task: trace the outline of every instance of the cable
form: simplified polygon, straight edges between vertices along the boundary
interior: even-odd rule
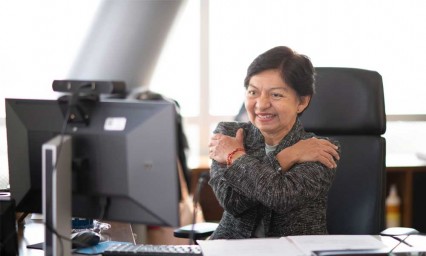
[[[104,197],[100,198],[100,208],[101,212],[100,212],[98,220],[103,220],[105,213],[109,206],[110,202],[110,198],[108,197]]]
[[[408,234],[402,239],[397,236],[389,236],[398,241],[398,243],[390,250],[388,254],[392,254],[395,249],[402,244],[404,244],[410,247],[414,247],[413,245],[405,241],[406,239],[412,235],[418,235],[423,236],[426,234],[421,232],[416,231],[416,233]]]
[[[410,247],[414,247],[413,246],[405,241],[410,235],[408,235],[403,239],[402,239],[396,236],[392,236],[392,238],[400,242],[397,244],[397,246],[402,243],[403,243]]]
[[[393,238],[399,241],[388,253],[390,256],[396,248],[401,244],[403,243],[411,247],[413,246],[404,241],[411,235],[405,235],[407,236],[403,239],[401,239],[395,236],[390,236]]]
[[[386,229],[381,232],[380,233],[381,236],[387,236],[391,237],[399,242],[387,253],[391,254],[399,245],[403,243],[410,247],[414,247],[413,246],[405,241],[410,235],[424,235],[417,230],[413,228],[403,227],[391,227]],[[398,236],[402,236],[405,235],[404,239],[399,238]]]

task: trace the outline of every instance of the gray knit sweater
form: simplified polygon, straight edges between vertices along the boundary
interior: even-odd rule
[[[239,128],[244,128],[244,146],[246,151],[245,155],[235,160],[230,168],[213,160],[210,172],[211,177],[209,183],[224,211],[223,215],[218,227],[210,239],[237,239],[253,237],[255,230],[262,218],[264,223],[264,232],[267,237],[278,237],[292,235],[303,235],[326,234],[326,208],[327,194],[335,175],[335,169],[329,169],[318,162],[308,162],[295,165],[288,171],[282,172],[275,155],[285,148],[291,146],[300,140],[315,136],[314,134],[305,132],[299,120],[297,120],[293,128],[279,144],[276,150],[266,155],[265,150],[265,144],[263,136],[257,128],[250,123],[232,122],[221,122],[214,132],[234,136]]]

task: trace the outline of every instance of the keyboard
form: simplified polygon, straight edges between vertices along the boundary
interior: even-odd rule
[[[157,256],[169,256],[178,255],[182,256],[187,255],[196,255],[203,256],[200,245],[161,245],[139,244],[134,245],[132,244],[119,244],[117,245],[113,245],[108,248],[101,254],[107,256],[121,256],[125,255],[140,256],[150,256],[148,255]]]

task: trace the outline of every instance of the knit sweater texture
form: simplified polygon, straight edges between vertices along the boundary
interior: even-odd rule
[[[249,122],[220,122],[214,132],[234,137],[239,127],[244,129],[244,146],[246,154],[238,158],[229,166],[213,161],[211,166],[209,183],[224,211],[223,215],[218,227],[209,239],[241,239],[254,237],[256,227],[263,218],[265,237],[279,237],[293,235],[310,235],[327,234],[326,221],[326,211],[327,195],[336,173],[336,169],[330,169],[318,162],[306,162],[294,165],[288,171],[282,171],[278,161],[275,156],[282,150],[293,145],[299,141],[313,137],[321,138],[305,131],[301,123],[298,119],[291,130],[281,141],[275,151],[266,154],[264,137],[259,130]],[[338,146],[338,141],[331,141]]]

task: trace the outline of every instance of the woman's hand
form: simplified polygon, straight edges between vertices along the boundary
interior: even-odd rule
[[[228,136],[221,134],[215,134],[210,138],[209,147],[209,157],[214,160],[225,165],[227,162],[228,153],[229,154],[238,148],[244,148],[243,139],[244,139],[243,130],[241,127],[237,132],[235,137]],[[234,160],[246,153],[239,151],[233,155],[232,160]]]
[[[327,140],[323,139],[313,138],[309,138],[311,139],[302,140],[298,142],[292,146],[284,149],[279,153],[277,154],[277,158],[283,171],[290,169],[293,165],[297,163],[308,162],[319,162],[323,164],[329,168],[337,168],[336,160],[339,160],[340,158],[338,151],[338,147]]]

